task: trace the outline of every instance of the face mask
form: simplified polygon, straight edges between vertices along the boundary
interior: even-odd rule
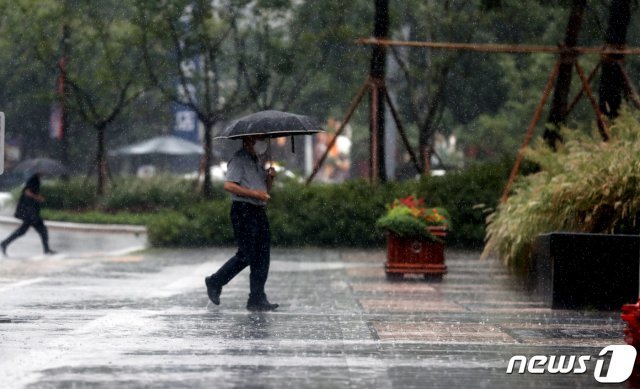
[[[261,155],[265,153],[267,149],[267,142],[265,141],[256,141],[256,142],[253,147],[256,154]]]

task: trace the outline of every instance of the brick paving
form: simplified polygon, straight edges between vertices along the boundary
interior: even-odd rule
[[[268,289],[269,299],[282,305],[274,313],[250,313],[245,310],[248,286],[248,272],[244,272],[223,289],[220,307],[208,303],[202,278],[216,269],[234,252],[230,249],[206,249],[198,250],[152,250],[120,256],[97,256],[91,260],[43,258],[21,262],[17,260],[0,261],[0,380],[6,387],[204,387],[226,388],[375,387],[386,388],[465,387],[598,387],[593,375],[596,357],[604,345],[623,344],[623,325],[618,312],[548,310],[530,294],[495,260],[480,261],[476,252],[446,251],[449,272],[440,283],[412,277],[400,282],[388,282],[383,273],[384,250],[274,249]],[[586,374],[506,374],[507,363],[513,355],[592,355]]]

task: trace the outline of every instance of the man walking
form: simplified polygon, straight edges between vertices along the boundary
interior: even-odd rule
[[[268,220],[266,214],[266,205],[270,197],[268,193],[276,174],[272,167],[267,171],[261,166],[258,155],[265,153],[267,145],[263,138],[255,136],[247,136],[242,138],[243,142],[243,148],[237,151],[229,162],[224,189],[230,193],[232,198],[231,219],[238,248],[236,254],[230,259],[215,273],[205,279],[208,296],[214,304],[219,305],[222,288],[226,284],[245,268],[250,266],[250,292],[247,304],[247,309],[253,311],[271,311],[277,308],[279,304],[271,304],[268,300],[264,290],[268,274],[270,261],[270,232]]]
[[[15,217],[23,221],[22,225],[8,237],[0,243],[0,247],[4,256],[7,256],[7,246],[14,240],[26,233],[30,226],[37,231],[41,238],[43,249],[45,254],[54,254],[55,252],[50,249],[48,241],[48,233],[46,227],[40,214],[40,203],[44,201],[44,197],[40,196],[40,181],[39,174],[34,174],[27,182],[22,191],[15,213]]]

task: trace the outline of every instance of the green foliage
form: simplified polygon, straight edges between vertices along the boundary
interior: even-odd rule
[[[364,181],[353,181],[337,185],[317,185],[307,186],[293,183],[274,189],[268,209],[273,244],[281,246],[328,246],[361,247],[381,246],[384,241],[383,235],[376,225],[377,220],[387,212],[387,205],[395,198],[411,193],[426,198],[429,203],[440,204],[450,211],[451,225],[455,227],[447,236],[447,245],[462,247],[481,247],[485,233],[485,215],[479,205],[490,209],[495,206],[508,175],[511,161],[492,163],[475,166],[467,171],[448,175],[398,183],[390,183],[373,186]],[[234,245],[229,213],[229,201],[213,201],[187,208],[178,213],[167,214],[149,225],[149,238],[152,244],[162,246]]]
[[[446,175],[442,177],[433,177],[421,180],[415,193],[419,196],[425,198],[426,202],[433,204],[439,204],[448,210],[451,216],[452,231],[447,235],[447,244],[459,247],[482,248],[485,232],[484,226],[487,212],[495,207],[504,187],[507,178],[513,165],[513,160],[504,157],[501,161],[475,164],[463,171]]]
[[[75,178],[67,181],[45,181],[42,186],[42,194],[45,198],[44,208],[50,209],[79,211],[89,209],[95,207],[97,203],[95,182],[86,182],[86,180],[81,178]]]
[[[215,2],[183,0],[66,1],[44,0],[0,0],[0,106],[7,115],[7,139],[21,139],[25,156],[48,155],[59,157],[60,143],[46,136],[51,104],[58,100],[55,85],[61,53],[62,25],[70,26],[70,52],[67,67],[70,91],[65,105],[70,108],[69,153],[74,172],[86,173],[95,161],[92,123],[105,119],[108,124],[106,143],[111,147],[159,134],[173,120],[168,100],[180,99],[175,87],[182,74],[196,89],[194,102],[203,118],[225,121],[245,111],[273,108],[315,115],[321,119],[331,115],[340,117],[367,75],[372,46],[353,44],[354,39],[371,35],[374,4],[370,1],[223,0]],[[489,158],[516,151],[554,60],[553,56],[467,53],[453,51],[389,47],[388,82],[412,144],[418,143],[418,133],[455,132],[462,148],[478,151],[478,156]],[[390,38],[399,39],[456,42],[538,44],[555,45],[563,39],[568,14],[567,1],[517,0],[434,1],[408,0],[390,3]],[[580,35],[581,45],[601,45],[603,40],[602,23],[608,16],[610,2],[590,2]],[[351,120],[354,130],[353,162],[360,162],[367,154],[367,113],[361,107]],[[629,31],[629,42],[638,41],[640,16],[635,6]],[[202,70],[183,75],[180,61],[199,58]],[[583,121],[593,118],[586,98],[576,108],[574,118]],[[639,64],[629,57],[628,66],[632,79],[640,72]],[[127,84],[125,101],[131,109],[117,110],[120,97]],[[591,69],[598,57],[583,57],[583,67]],[[149,70],[153,70],[157,79],[151,83]],[[574,93],[581,84],[573,82]]]
[[[122,211],[131,212],[151,212],[164,209],[173,209],[192,205],[202,201],[196,191],[194,182],[173,176],[159,176],[148,179],[122,178],[116,180],[108,193],[98,200],[95,194],[95,183],[89,183],[79,177],[66,181],[46,181],[41,191],[46,199],[45,207],[51,209],[63,209],[69,211],[84,211],[92,209],[100,209],[109,213]],[[226,197],[220,184],[214,187],[214,199],[221,199]]]
[[[514,192],[506,203],[500,205],[488,219],[486,253],[495,248],[506,264],[521,270],[528,268],[532,245],[537,235],[554,231],[567,231],[600,233],[623,232],[637,232],[637,214],[640,206],[640,121],[637,114],[633,114],[626,108],[611,128],[611,140],[603,143],[597,134],[589,136],[577,131],[562,130],[565,143],[554,154],[540,141],[526,152],[527,158],[539,165],[542,171],[527,176],[518,181]]]
[[[451,229],[447,237],[447,245],[459,247],[481,247],[485,233],[485,211],[495,206],[510,170],[512,160],[505,160],[498,163],[487,163],[475,165],[464,171],[439,177],[426,177],[419,180],[383,184],[372,186],[365,181],[352,181],[337,185],[315,185],[307,186],[293,182],[274,188],[268,209],[274,245],[302,245],[364,247],[383,244],[383,236],[376,226],[377,220],[386,213],[388,204],[395,198],[402,197],[409,193],[425,198],[429,204],[439,204],[448,210]],[[94,223],[121,223],[144,224],[149,225],[149,239],[156,246],[230,245],[234,243],[229,217],[229,201],[220,186],[214,187],[214,201],[203,202],[196,194],[192,182],[170,177],[158,177],[150,180],[129,179],[117,181],[111,192],[98,201],[93,184],[85,184],[81,178],[68,181],[45,182],[42,192],[46,199],[44,216],[50,219]]]
[[[233,232],[229,218],[229,209],[230,205],[228,201],[213,201],[191,207],[182,212],[168,212],[156,217],[147,225],[149,242],[155,246],[169,246],[196,247],[210,245],[229,245],[233,243]]]
[[[430,207],[424,205],[424,199],[419,199],[411,195],[409,197],[397,199],[390,205],[386,214],[377,220],[376,224],[379,229],[383,231],[391,231],[400,236],[405,237],[423,237],[432,240],[437,240],[428,227],[445,227],[448,231],[450,224],[450,217],[448,213],[444,208],[438,207]]]
[[[128,178],[118,180],[113,187],[100,201],[100,206],[106,210],[123,210],[139,212],[147,212],[159,209],[170,208],[194,203],[200,200],[195,188],[195,183],[190,181],[169,176],[159,176],[147,179]]]
[[[435,237],[428,230],[425,222],[424,221],[413,216],[408,208],[397,208],[389,211],[386,215],[379,219],[376,224],[379,229],[391,231],[402,237],[424,237],[435,241]]]
[[[64,221],[80,223],[99,224],[113,224],[136,225],[146,225],[156,218],[162,217],[165,213],[138,213],[122,212],[108,213],[101,211],[72,212],[64,210],[43,209],[42,216],[48,220]]]

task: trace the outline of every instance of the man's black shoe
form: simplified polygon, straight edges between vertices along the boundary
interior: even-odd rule
[[[257,311],[261,312],[268,311],[272,311],[276,310],[279,306],[279,304],[272,304],[270,303],[266,300],[257,302],[249,301],[247,304],[247,310],[252,311]]]
[[[3,256],[7,257],[8,256],[7,253],[7,244],[3,243],[0,243],[0,246]]]
[[[50,249],[46,249],[44,253],[47,255],[53,255],[57,253],[58,252]]]
[[[222,286],[221,286],[217,284],[212,280],[210,276],[209,276],[205,278],[205,284],[207,288],[207,292],[208,296],[212,303],[216,305],[220,305],[220,297]]]

